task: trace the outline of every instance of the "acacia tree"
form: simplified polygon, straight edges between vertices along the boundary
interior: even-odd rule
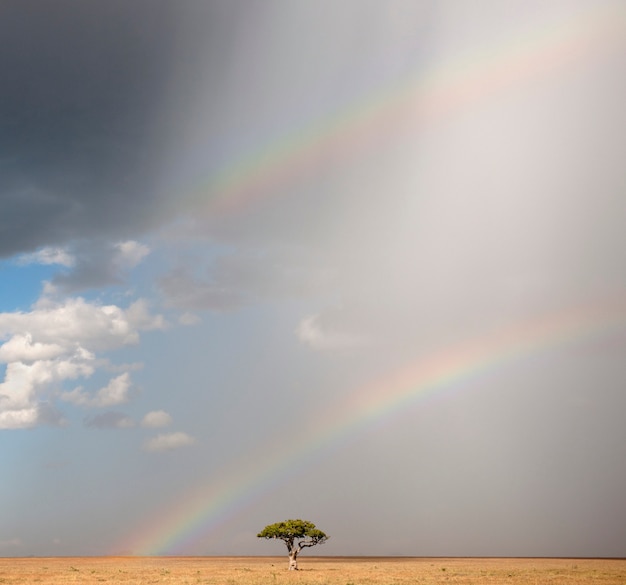
[[[288,520],[266,526],[257,536],[260,538],[281,540],[287,545],[289,560],[289,570],[297,570],[297,557],[303,548],[310,547],[326,542],[329,537],[315,526],[312,522],[297,519],[295,520]]]

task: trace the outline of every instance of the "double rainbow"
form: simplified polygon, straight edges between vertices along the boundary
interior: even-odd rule
[[[319,165],[346,161],[366,147],[384,144],[405,120],[410,133],[426,124],[484,101],[502,91],[575,66],[586,58],[611,50],[619,28],[624,26],[625,7],[599,3],[587,11],[573,15],[570,20],[530,31],[504,45],[442,64],[436,68],[365,97],[326,119],[320,120],[224,167],[221,171],[193,183],[192,196],[198,214],[237,209],[269,195],[283,185],[314,172]],[[286,445],[263,445],[257,455],[220,472],[216,479],[190,488],[167,511],[160,510],[127,541],[113,547],[140,555],[180,554],[191,550],[215,528],[333,446],[367,428],[374,422],[389,418],[435,393],[462,389],[468,380],[517,360],[597,336],[606,336],[626,326],[626,306],[622,300],[536,318],[418,359],[381,380],[353,392],[344,404],[333,406],[326,417]]]

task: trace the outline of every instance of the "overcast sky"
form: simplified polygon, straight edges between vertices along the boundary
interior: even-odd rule
[[[0,480],[0,555],[210,554],[284,554],[283,546],[255,538],[264,525],[291,517],[309,519],[332,538],[313,555],[626,556],[626,164],[626,8],[623,3],[598,0],[451,1],[3,0],[0,6]]]

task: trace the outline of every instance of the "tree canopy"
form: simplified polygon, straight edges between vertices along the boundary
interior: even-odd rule
[[[329,537],[322,531],[316,528],[315,524],[311,522],[299,519],[291,519],[266,526],[257,536],[260,538],[281,540],[286,544],[289,555],[289,570],[297,570],[297,556],[303,548],[310,547],[326,542]]]

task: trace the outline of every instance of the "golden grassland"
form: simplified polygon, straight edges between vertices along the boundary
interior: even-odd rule
[[[48,585],[117,583],[129,585],[160,584],[254,585],[487,585],[497,584],[526,585],[578,585],[582,584],[615,585],[626,585],[626,559],[448,558],[420,558],[306,557],[299,558],[299,572],[287,571],[287,557],[110,557],[0,558],[0,583],[17,585],[44,584]]]

